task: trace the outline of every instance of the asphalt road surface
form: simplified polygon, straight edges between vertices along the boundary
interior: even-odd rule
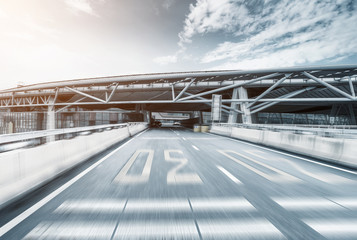
[[[1,212],[0,239],[170,239],[357,239],[357,177],[356,172],[305,158],[228,138],[206,133],[194,133],[190,130],[172,127],[151,129],[134,137],[127,142],[109,150],[102,156],[46,186],[26,202]]]

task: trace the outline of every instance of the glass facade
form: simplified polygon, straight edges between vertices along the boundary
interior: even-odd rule
[[[133,117],[131,113],[118,112],[112,111],[70,111],[64,112],[56,113],[56,125],[55,123],[56,128],[62,128],[79,127],[99,125],[108,124],[113,124],[126,122],[131,121],[140,120],[142,119],[135,119],[138,117]],[[47,122],[47,112],[0,112],[0,134],[27,132],[39,130],[45,130]]]

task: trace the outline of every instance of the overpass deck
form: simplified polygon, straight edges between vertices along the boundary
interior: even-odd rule
[[[202,133],[195,133],[178,127],[172,128],[151,129],[136,136],[124,144],[111,149],[105,156],[101,155],[92,161],[90,165],[86,164],[70,172],[41,189],[31,198],[23,201],[0,212],[0,239],[176,239],[357,239],[357,209],[357,173],[352,171],[259,146],[220,136]]]

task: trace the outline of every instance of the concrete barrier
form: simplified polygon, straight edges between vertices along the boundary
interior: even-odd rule
[[[289,132],[277,132],[264,130],[240,128],[227,126],[218,126],[212,125],[210,132],[212,133],[219,134],[263,145],[301,154],[350,167],[357,168],[357,139],[331,138],[324,137],[313,135],[309,135],[297,134]]]
[[[112,145],[148,128],[146,124],[136,124],[125,127],[108,131],[99,132],[89,135],[83,136],[79,136],[73,139],[56,141],[52,142],[32,148],[26,149],[21,149],[3,153],[0,154],[0,208],[25,193],[30,191],[54,178],[65,171],[84,161],[94,155],[106,149]]]

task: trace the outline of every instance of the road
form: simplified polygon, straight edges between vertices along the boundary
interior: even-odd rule
[[[357,239],[357,177],[356,172],[305,158],[228,138],[206,133],[194,133],[187,129],[173,127],[148,130],[134,137],[127,142],[107,152],[91,163],[56,180],[57,184],[49,184],[25,204],[18,206],[16,214],[10,211],[3,213],[0,231],[0,239]]]

